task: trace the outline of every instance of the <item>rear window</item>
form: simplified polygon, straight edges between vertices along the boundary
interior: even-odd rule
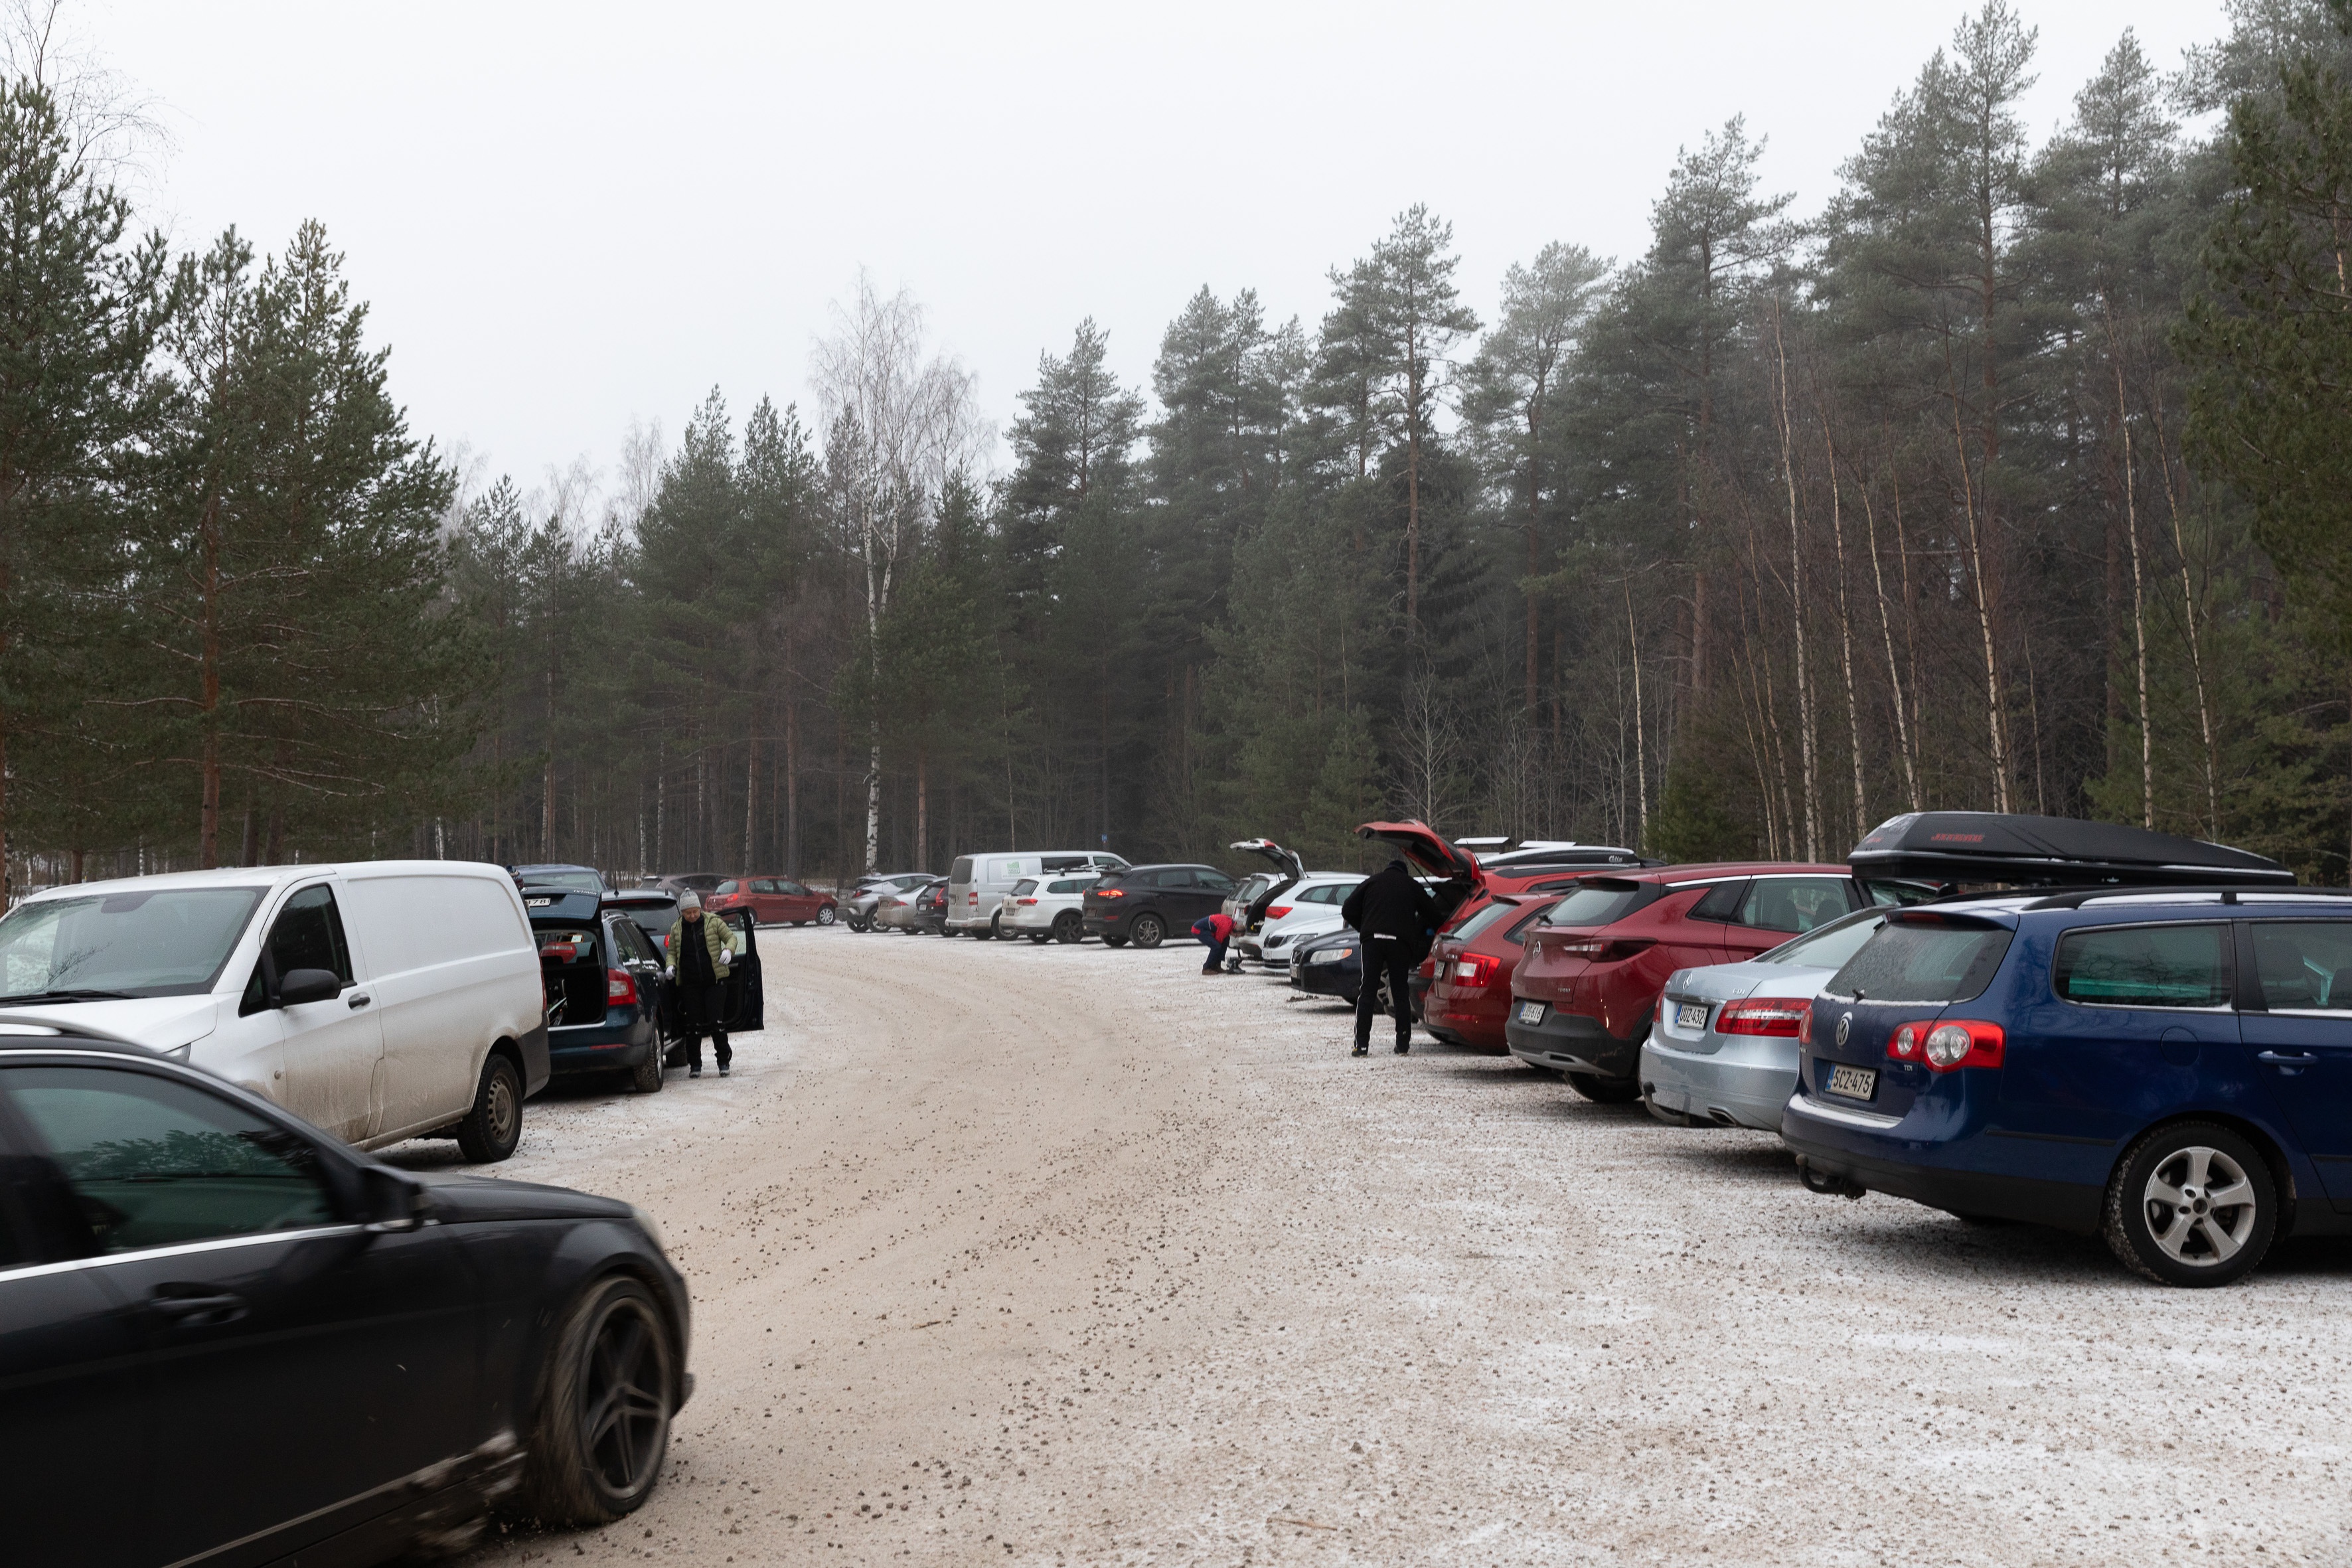
[[[1845,964],[1885,923],[1884,913],[1874,911],[1786,943],[1761,955],[1758,962],[1837,969]]]
[[[960,858],[953,862],[950,875],[950,880],[958,884],[967,884],[971,881],[973,863],[971,858]]]
[[[2228,927],[2219,924],[2168,924],[2152,926],[2084,930],[2066,934],[2058,943],[2053,972],[2053,989],[2060,997],[2072,1002],[2115,1006],[2167,1008],[2222,1006],[2231,1001]]]
[[[1022,896],[1034,893],[1037,886],[1036,880],[1024,879],[1014,885],[1012,891],[1014,896]]]
[[[1564,897],[1550,909],[1546,923],[1558,926],[1581,927],[1606,925],[1640,906],[1645,888],[1641,884],[1588,882]]]
[[[1953,1003],[1969,1001],[1983,993],[2007,952],[2014,934],[2006,928],[1919,921],[1890,922],[1862,946],[1824,987],[1833,994],[1890,1002]]]
[[[1457,931],[1451,933],[1454,940],[1465,942],[1472,940],[1506,919],[1522,913],[1522,907],[1518,903],[1497,900],[1476,911]]]

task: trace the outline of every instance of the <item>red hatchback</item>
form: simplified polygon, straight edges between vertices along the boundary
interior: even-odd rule
[[[1554,877],[1533,879],[1538,886],[1524,894],[1494,889],[1474,911],[1440,935],[1423,968],[1430,981],[1422,999],[1421,1021],[1438,1039],[1499,1052],[1507,1048],[1506,1023],[1513,1000],[1513,978],[1522,954],[1523,934],[1539,920],[1562,891],[1572,888],[1580,879]]]
[[[761,925],[807,924],[832,925],[836,918],[837,905],[834,898],[782,877],[751,877],[720,881],[715,889],[704,896],[705,908],[718,911],[748,909]]]
[[[1505,1031],[1510,1052],[1532,1065],[1559,1070],[1586,1099],[1623,1103],[1639,1098],[1638,1062],[1664,984],[1675,970],[1743,961],[1870,903],[1908,902],[1918,890],[1860,883],[1843,865],[1732,863],[1674,867],[1587,878],[1524,935],[1525,955],[1516,967]]]

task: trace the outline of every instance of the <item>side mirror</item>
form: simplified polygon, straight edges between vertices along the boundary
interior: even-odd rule
[[[386,1166],[370,1164],[361,1168],[362,1219],[367,1231],[379,1233],[417,1230],[431,1206],[427,1186],[410,1175]]]
[[[333,972],[313,968],[301,968],[290,971],[280,980],[278,1001],[281,1007],[332,999],[341,993],[341,982]]]

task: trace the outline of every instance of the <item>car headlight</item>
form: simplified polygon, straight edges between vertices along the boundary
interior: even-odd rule
[[[1316,952],[1308,956],[1307,962],[1312,964],[1336,963],[1351,955],[1355,950],[1350,948],[1328,949]]]
[[[651,1215],[641,1206],[631,1205],[629,1208],[630,1215],[658,1250],[666,1255],[667,1249],[665,1239],[659,1226]]]

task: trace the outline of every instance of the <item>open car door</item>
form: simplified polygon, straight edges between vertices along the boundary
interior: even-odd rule
[[[1439,884],[1429,890],[1437,908],[1441,931],[1458,907],[1485,885],[1485,878],[1473,853],[1448,842],[1436,830],[1418,819],[1402,822],[1375,822],[1360,825],[1355,831],[1360,837],[1390,845],[1411,865]]]
[[[1268,907],[1282,894],[1294,886],[1305,875],[1303,858],[1266,837],[1233,842],[1231,849],[1252,853],[1267,861],[1273,868],[1269,884],[1250,904],[1244,914],[1243,928],[1244,931],[1255,931],[1262,925]]]
[[[730,965],[725,997],[727,1031],[731,1034],[757,1032],[763,1028],[763,992],[756,934],[757,921],[751,910],[727,910],[721,917],[743,935],[743,951]]]

